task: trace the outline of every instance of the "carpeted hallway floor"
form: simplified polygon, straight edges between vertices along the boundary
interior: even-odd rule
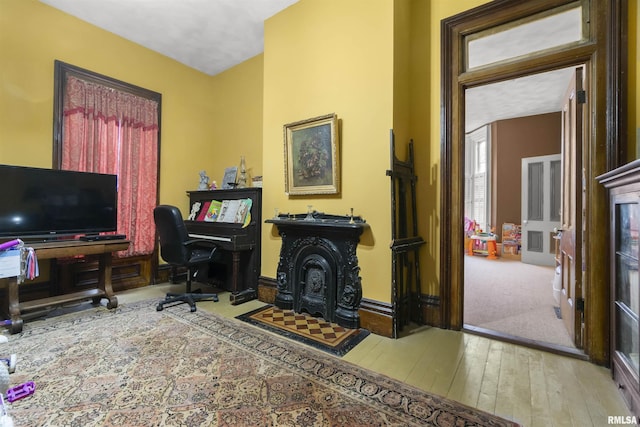
[[[556,314],[554,308],[557,304],[553,296],[552,281],[554,277],[554,267],[537,266],[503,258],[492,260],[478,256],[465,256],[464,315],[464,323],[470,325],[536,341],[575,348],[562,320]]]

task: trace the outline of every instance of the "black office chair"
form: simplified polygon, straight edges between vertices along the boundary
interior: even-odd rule
[[[161,312],[165,305],[175,303],[188,303],[192,312],[196,312],[196,301],[209,300],[218,301],[218,294],[205,294],[198,290],[192,292],[191,287],[192,279],[197,279],[202,271],[208,271],[207,266],[218,257],[217,246],[213,242],[203,239],[190,239],[180,211],[177,207],[168,205],[159,205],[154,210],[154,219],[160,242],[161,257],[172,266],[182,266],[187,268],[186,293],[167,293],[166,298],[158,303],[156,310]]]

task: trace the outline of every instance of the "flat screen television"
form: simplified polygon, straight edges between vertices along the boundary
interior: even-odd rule
[[[7,165],[0,165],[0,239],[12,238],[52,238],[84,234],[93,234],[116,231],[117,227],[117,179],[115,175],[48,169]]]

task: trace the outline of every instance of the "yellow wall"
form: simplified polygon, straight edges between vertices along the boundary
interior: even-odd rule
[[[346,215],[351,208],[366,219],[372,229],[364,235],[358,248],[364,297],[389,303],[391,297],[390,208],[390,179],[385,175],[390,166],[389,129],[395,129],[399,158],[406,158],[405,145],[409,138],[415,139],[420,233],[428,242],[421,254],[423,293],[438,295],[439,235],[440,113],[440,20],[481,4],[484,0],[393,0],[302,0],[265,22],[265,52],[213,78],[33,0],[0,0],[0,163],[51,167],[52,141],[53,63],[56,59],[162,93],[163,99],[162,114],[161,202],[179,205],[185,214],[190,209],[184,191],[196,188],[200,169],[220,183],[224,167],[238,164],[240,155],[245,155],[250,176],[264,175],[263,217],[272,216],[276,207],[282,212],[306,212],[309,203],[319,211]],[[283,124],[335,112],[340,120],[341,194],[334,196],[288,197],[284,192],[284,157]],[[275,278],[281,240],[272,227],[264,225],[262,275]]]
[[[221,186],[224,168],[228,166],[239,166],[241,155],[245,155],[247,175],[247,185],[251,185],[251,177],[262,176],[262,125],[263,103],[263,55],[260,54],[230,69],[211,78],[211,90],[207,96],[209,104],[208,108],[210,112],[208,120],[211,124],[211,134],[206,141],[213,150],[210,158],[211,170],[207,169],[209,176]]]
[[[410,79],[411,85],[410,114],[410,138],[414,139],[416,162],[418,209],[419,214],[418,223],[419,233],[427,242],[420,254],[422,293],[429,295],[439,295],[440,241],[440,166],[441,152],[440,147],[441,137],[440,116],[441,94],[441,20],[488,2],[487,0],[459,0],[455,1],[437,0],[427,2],[420,0],[411,0],[411,62]]]
[[[419,0],[411,0],[410,28],[409,109],[409,133],[406,138],[414,139],[415,168],[418,179],[416,183],[418,222],[418,234],[427,242],[420,250],[421,282],[423,294],[439,295],[438,270],[436,259],[438,248],[438,229],[439,204],[436,185],[439,179],[437,175],[438,169],[433,167],[430,148],[432,144],[439,145],[439,138],[431,141],[430,130],[432,125],[431,120],[431,81],[432,66],[430,62],[430,52],[433,50],[440,51],[438,46],[431,47],[430,36],[431,16],[430,3]],[[398,158],[406,159],[406,152],[398,152]],[[433,160],[439,162],[439,156]]]
[[[393,79],[393,127],[397,157],[401,160],[406,160],[406,147],[410,138],[410,106],[411,83],[410,79],[411,59],[411,0],[395,0],[394,5],[393,38],[393,58],[394,62]],[[391,167],[390,160],[387,168]]]
[[[53,75],[55,59],[158,92],[162,94],[161,163],[160,201],[175,204],[188,214],[188,201],[184,190],[197,188],[200,170],[206,170],[212,179],[221,180],[224,167],[238,164],[240,152],[246,154],[249,171],[261,173],[261,112],[262,60],[260,55],[214,78],[75,18],[34,0],[0,0],[0,163],[42,167],[52,167]]]
[[[263,191],[264,216],[272,216],[275,208],[282,212],[306,212],[309,204],[319,211],[335,214],[347,214],[352,207],[356,215],[362,215],[372,228],[363,238],[358,250],[364,297],[382,301],[390,301],[390,232],[389,179],[385,173],[389,166],[388,134],[393,125],[393,3],[386,0],[302,0],[265,22],[263,147],[263,168],[265,179]],[[342,187],[338,196],[289,197],[284,193],[283,124],[335,112],[341,123],[341,139]],[[275,230],[269,224],[263,228],[262,275],[275,278],[281,241]]]

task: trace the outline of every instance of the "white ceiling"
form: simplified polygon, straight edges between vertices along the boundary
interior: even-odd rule
[[[297,2],[299,0],[39,0],[44,3],[207,74],[215,75],[264,51],[264,20]],[[466,130],[470,131],[493,121],[561,110],[561,98],[567,88],[571,71],[567,69],[466,90]],[[547,24],[544,28],[531,28],[536,37],[557,38],[559,34],[552,32]]]
[[[263,52],[263,24],[266,19],[297,2],[299,0],[39,0],[44,3],[78,18],[173,59],[195,69],[210,75],[215,75],[256,55]]]
[[[561,111],[563,106],[563,97],[567,91],[574,68],[567,68],[506,81],[467,89],[465,95],[466,118],[465,123],[466,132],[470,132],[484,125],[500,120]]]

